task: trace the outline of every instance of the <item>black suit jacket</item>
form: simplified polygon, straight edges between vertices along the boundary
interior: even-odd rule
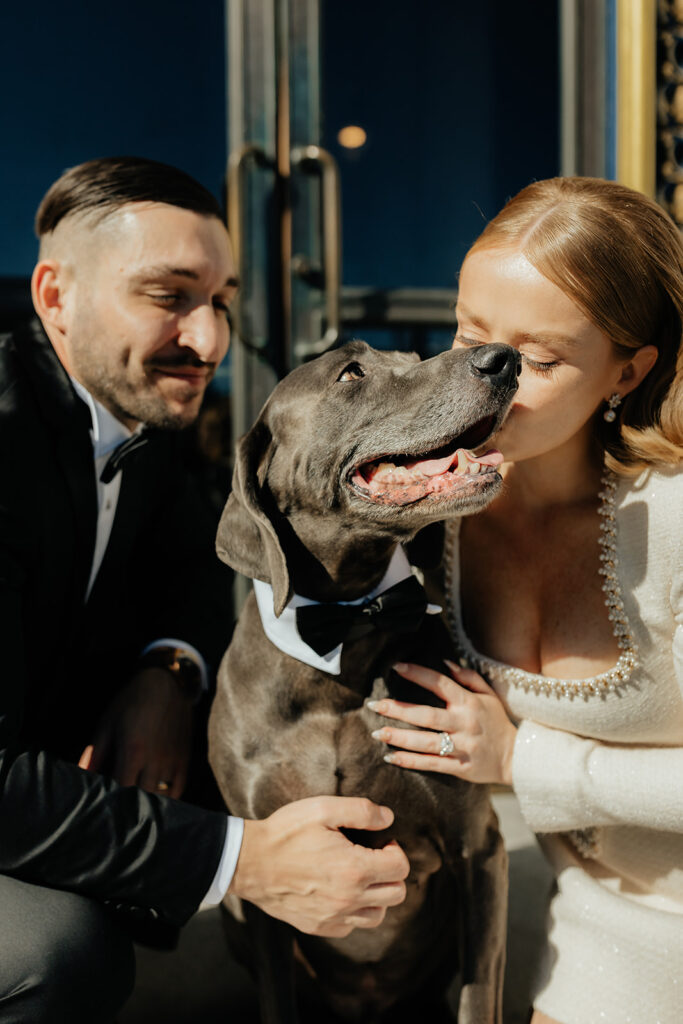
[[[74,390],[38,322],[0,339],[0,624],[3,654],[0,681],[0,872],[43,885],[71,890],[181,924],[192,914],[211,883],[222,850],[227,817],[140,791],[82,771],[74,763],[91,737],[98,716],[127,676],[145,643],[166,635],[194,644],[215,667],[230,634],[229,578],[214,553],[215,524],[179,458],[179,438],[164,433],[123,470],[118,506],[108,548],[89,600],[85,600],[95,538],[97,506],[89,412]]]

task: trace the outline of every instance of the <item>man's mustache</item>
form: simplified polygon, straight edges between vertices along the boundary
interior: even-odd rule
[[[175,369],[188,367],[193,368],[205,368],[213,371],[216,365],[215,362],[208,362],[191,353],[184,353],[177,356],[161,357],[156,357],[148,362],[148,366],[157,369]]]

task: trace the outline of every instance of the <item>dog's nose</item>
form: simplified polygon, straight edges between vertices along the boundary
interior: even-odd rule
[[[507,345],[499,344],[486,344],[474,348],[469,355],[469,362],[470,370],[474,375],[487,377],[490,383],[496,385],[511,385],[516,383],[516,377],[521,373],[521,356],[517,350]]]

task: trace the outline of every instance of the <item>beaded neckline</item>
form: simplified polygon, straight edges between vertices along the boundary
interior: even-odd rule
[[[638,662],[637,646],[625,611],[618,575],[617,532],[615,508],[616,475],[607,469],[601,480],[599,515],[601,519],[599,545],[600,574],[603,578],[602,588],[615,639],[621,652],[615,665],[610,669],[598,675],[581,679],[561,679],[528,672],[487,657],[476,651],[465,633],[460,612],[459,581],[457,594],[454,586],[453,571],[457,533],[452,527],[448,529],[445,556],[446,565],[445,576],[448,618],[453,637],[464,657],[462,661],[484,675],[492,674],[513,686],[539,694],[587,698],[616,691],[627,684]]]

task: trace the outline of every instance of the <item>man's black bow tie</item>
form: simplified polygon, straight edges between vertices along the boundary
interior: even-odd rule
[[[154,431],[145,429],[138,433],[133,435],[121,444],[111,453],[100,474],[101,482],[107,484],[114,478],[126,460],[135,458],[137,453],[147,446],[154,435]]]
[[[428,604],[426,593],[417,579],[411,575],[374,598],[357,605],[324,603],[301,606],[296,609],[297,628],[301,637],[316,653],[323,656],[345,641],[353,625],[366,623],[387,632],[413,632],[419,628],[426,612]]]

